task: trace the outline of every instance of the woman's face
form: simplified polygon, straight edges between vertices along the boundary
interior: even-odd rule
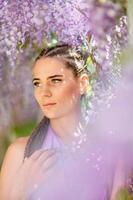
[[[60,59],[55,57],[49,57],[45,58],[40,58],[35,64],[35,65],[33,69],[33,75],[34,93],[35,97],[45,116],[50,119],[64,117],[64,116],[77,111],[80,107],[80,99],[81,95],[80,88],[80,80],[79,78],[75,78],[72,70],[71,69],[67,69],[64,62]]]

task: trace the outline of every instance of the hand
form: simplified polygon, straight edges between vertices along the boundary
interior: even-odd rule
[[[58,153],[54,150],[42,150],[42,149],[34,152],[29,158],[25,158],[25,159],[22,165],[18,170],[18,172],[16,175],[15,180],[13,180],[14,184],[12,186],[11,195],[13,200],[25,200],[32,192],[34,190],[39,186],[44,179],[46,175],[49,170],[56,162],[58,157]]]

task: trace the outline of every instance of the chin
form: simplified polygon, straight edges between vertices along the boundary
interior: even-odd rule
[[[47,112],[43,112],[45,117],[47,117],[49,119],[53,119],[58,118],[58,115],[55,113],[49,113],[51,112],[47,113],[49,112],[45,113]]]
[[[59,119],[66,116],[66,114],[62,115],[64,114],[54,113],[52,113],[48,112],[50,113],[43,112],[45,117],[46,117],[51,120],[52,119]]]
[[[64,109],[64,107],[59,109],[53,109],[55,110],[50,109],[44,110],[45,109],[42,110],[44,114],[44,116],[45,116],[49,119],[57,119],[64,118],[70,115],[71,115],[71,112],[72,114],[75,109],[74,107],[74,109],[72,108]]]

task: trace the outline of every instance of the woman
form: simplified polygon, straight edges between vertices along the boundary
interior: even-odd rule
[[[86,90],[88,83],[88,75],[84,66],[80,63],[86,60],[85,59],[82,54],[77,51],[73,51],[70,45],[61,45],[54,48],[50,48],[46,50],[43,50],[37,59],[33,68],[33,80],[35,97],[37,101],[45,116],[41,122],[30,137],[26,137],[17,139],[14,143],[10,145],[6,153],[4,161],[2,167],[1,171],[0,184],[0,199],[3,200],[10,199],[15,200],[22,199],[26,199],[28,192],[35,184],[39,184],[42,175],[56,160],[58,152],[50,147],[49,149],[45,148],[41,149],[47,135],[47,132],[49,127],[58,135],[58,139],[65,145],[71,142],[74,138],[74,134],[76,127],[80,120],[81,116],[81,109],[80,104],[81,98],[84,94]],[[14,185],[11,184],[14,179]]]
[[[14,143],[10,145],[5,156],[5,157],[1,171],[0,184],[0,200],[38,199],[35,195],[31,196],[37,188],[42,185],[43,181],[47,178],[51,169],[53,169],[58,160],[60,149],[70,145],[71,146],[72,142],[76,142],[74,134],[77,130],[78,123],[82,121],[81,102],[82,98],[86,92],[88,84],[88,73],[86,67],[86,61],[87,57],[77,50],[68,45],[60,45],[42,51],[36,60],[33,70],[34,95],[40,107],[44,114],[44,117],[31,136],[17,139]],[[104,165],[100,163],[101,167],[100,174],[97,164],[89,168],[90,164],[88,159],[89,165],[80,166],[83,161],[82,156],[74,166],[75,167],[72,173],[74,173],[68,181],[66,185],[69,185],[69,190],[60,187],[64,184],[59,181],[54,185],[59,185],[59,193],[63,193],[63,198],[54,193],[52,197],[43,197],[48,200],[55,199],[66,199],[89,200],[106,199],[114,200],[117,192],[121,187],[124,182],[123,170],[121,162],[117,167],[115,172],[111,173],[107,170],[109,161],[111,167],[114,167],[110,161],[111,157],[107,155],[107,160],[105,155]],[[97,151],[92,153],[92,164],[94,164],[94,158],[98,163],[102,157],[96,157],[97,152],[98,153],[96,145],[92,145]],[[73,163],[69,163],[56,169],[68,168],[73,166]],[[57,176],[52,178],[52,182],[57,179],[61,180],[57,171]],[[87,177],[88,171],[91,178],[88,183]],[[87,146],[87,152],[92,151],[90,143],[89,150]],[[77,182],[81,182],[82,184],[72,185]],[[102,155],[106,154],[107,148],[102,148],[106,151]],[[47,187],[52,189],[52,183]],[[109,179],[107,183],[102,180]],[[108,144],[102,144],[102,146],[108,146]],[[71,181],[72,177],[76,180],[71,182]],[[43,189],[45,196],[47,191]]]

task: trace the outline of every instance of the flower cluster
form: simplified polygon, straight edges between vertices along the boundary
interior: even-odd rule
[[[9,99],[15,106],[19,100],[15,95],[11,95],[16,91],[16,87],[18,84],[18,90],[23,87],[23,95],[26,99],[24,104],[27,105],[29,101],[33,105],[35,104],[31,100],[31,86],[28,91],[26,85],[23,85],[24,82],[30,86],[29,71],[27,74],[28,67],[31,63],[27,60],[32,60],[33,56],[39,51],[47,45],[56,45],[57,42],[64,43],[68,43],[74,46],[79,46],[87,51],[91,54],[93,53],[94,59],[101,65],[101,72],[105,72],[112,67],[112,61],[114,56],[121,51],[121,48],[125,43],[127,36],[127,31],[125,23],[115,26],[117,21],[123,13],[122,14],[120,4],[117,4],[110,0],[65,0],[27,0],[23,1],[17,0],[0,0],[0,81],[5,80],[6,82],[6,87],[4,84],[1,95],[6,98],[5,91],[8,91]],[[88,67],[91,72],[93,72],[92,60],[88,56]],[[88,35],[92,34],[92,40],[88,42]],[[113,27],[117,28],[114,32]],[[2,102],[6,102],[3,98]]]
[[[104,34],[109,32],[111,28],[116,22],[116,18],[120,16],[120,7],[116,4],[114,4],[109,1],[105,1],[105,3],[100,3],[100,1],[92,0],[74,0],[76,1],[68,0],[50,0],[52,1],[44,0],[37,0],[39,1],[32,0],[30,1],[28,0],[20,2],[19,0],[9,1],[3,0],[0,5],[1,12],[0,17],[1,30],[0,31],[0,44],[4,49],[7,55],[12,57],[12,60],[16,55],[17,47],[20,49],[29,43],[31,47],[36,45],[41,46],[45,39],[51,39],[51,32],[55,32],[58,36],[59,41],[71,44],[78,45],[84,40],[89,32],[95,36],[95,38],[101,38]]]

